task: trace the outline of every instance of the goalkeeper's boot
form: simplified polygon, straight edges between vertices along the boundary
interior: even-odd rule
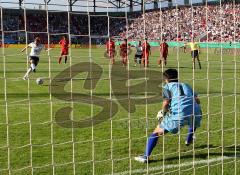
[[[147,156],[143,155],[136,157],[134,157],[134,161],[135,160],[142,163],[146,163],[150,160],[149,159]]]

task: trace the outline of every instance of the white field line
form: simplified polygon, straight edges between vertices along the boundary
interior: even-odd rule
[[[148,170],[148,172],[163,170],[164,167],[164,170],[168,169],[179,168],[184,167],[193,166],[193,162],[186,162],[184,163],[178,164],[174,164],[162,166],[149,167]],[[199,160],[194,162],[194,166],[202,164],[212,163],[217,162],[222,160],[233,159],[234,159],[234,156],[231,157],[225,156],[221,157],[219,157],[206,160]],[[147,171],[147,169],[134,169],[131,171],[131,174],[142,173],[146,173]],[[128,171],[124,171],[122,172],[114,173],[114,175],[125,175],[130,174],[130,172]]]

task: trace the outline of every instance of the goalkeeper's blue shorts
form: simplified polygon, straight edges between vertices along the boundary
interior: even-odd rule
[[[178,133],[180,128],[185,127],[183,126],[187,125],[193,128],[197,128],[200,127],[201,123],[201,119],[202,117],[201,112],[198,114],[186,116],[184,116],[180,114],[173,114],[169,113],[167,114],[159,125],[159,127],[164,129],[165,131],[170,132],[174,134]]]

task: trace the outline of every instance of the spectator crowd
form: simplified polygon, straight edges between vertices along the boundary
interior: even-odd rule
[[[102,42],[102,38],[107,38],[108,35],[120,38],[126,37],[135,40],[146,38],[150,40],[157,40],[163,37],[170,41],[184,41],[188,40],[193,36],[198,38],[202,41],[219,42],[240,41],[240,4],[227,3],[222,5],[194,6],[181,6],[177,8],[169,8],[162,10],[154,10],[143,13],[138,12],[134,13],[129,13],[127,17],[115,15],[116,16],[111,16],[96,14],[88,16],[88,14],[80,13],[54,12],[48,12],[41,10],[26,10],[26,13],[22,10],[3,9],[3,29],[6,34],[4,35],[9,38],[18,40],[25,37],[27,30],[30,40],[32,35],[41,35],[44,40],[48,40],[48,34],[50,34],[50,39],[53,42],[58,39],[60,35],[70,33],[77,40],[88,42],[89,33],[97,42]]]
[[[217,42],[224,41],[222,42],[233,41],[235,36],[235,41],[240,41],[240,4],[236,4],[234,9],[233,3],[222,4],[222,6],[216,5],[203,6],[183,7],[171,9],[167,9],[162,11],[153,11],[137,16],[130,24],[127,31],[124,33],[131,38],[143,38],[145,37],[151,40],[155,40],[161,37],[165,37],[169,41],[174,41],[181,40],[179,41],[189,40],[193,36],[201,39],[204,41]]]

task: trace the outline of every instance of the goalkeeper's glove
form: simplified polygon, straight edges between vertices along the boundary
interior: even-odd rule
[[[156,117],[158,121],[162,121],[166,113],[162,110],[160,110],[157,115],[157,117]]]

